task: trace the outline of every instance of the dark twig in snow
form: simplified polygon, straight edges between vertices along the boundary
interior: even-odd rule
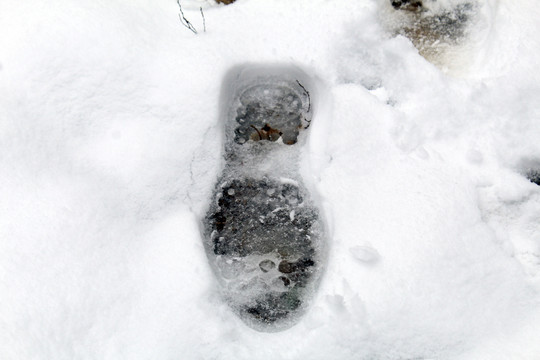
[[[307,112],[309,112],[311,107],[311,102],[310,95],[309,93],[303,85],[297,80],[296,81],[301,88],[303,89],[306,94],[308,98],[308,108]]]
[[[182,8],[180,4],[180,0],[177,0],[177,5],[178,3],[180,14],[179,12],[179,17],[181,22],[184,26],[190,30],[195,34],[197,34],[198,33],[196,29],[194,27],[186,18],[183,12]]]
[[[254,130],[258,133],[259,137],[259,140],[262,140],[263,138],[260,132],[254,125],[249,125],[254,129],[256,129]]]
[[[306,88],[297,80],[296,81],[306,94],[308,98],[308,107],[307,112],[309,112],[311,108],[311,102],[310,95]],[[305,122],[309,123],[308,124],[304,129],[308,129],[311,124],[311,120],[308,120],[304,115],[303,117]]]
[[[204,32],[206,32],[206,28],[205,19],[204,13],[202,7],[200,7],[200,10],[203,21],[203,28]]]

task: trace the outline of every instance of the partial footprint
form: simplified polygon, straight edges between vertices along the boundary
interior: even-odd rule
[[[381,20],[386,29],[393,35],[402,35],[410,39],[421,55],[429,61],[442,68],[465,66],[467,62],[472,61],[471,55],[467,53],[471,50],[471,34],[476,25],[487,22],[486,16],[482,15],[482,8],[487,5],[485,0],[447,0],[443,1],[425,0],[380,0],[384,1],[381,7]]]

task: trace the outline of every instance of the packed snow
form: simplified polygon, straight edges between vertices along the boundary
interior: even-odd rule
[[[528,359],[540,359],[540,187],[532,181],[540,168],[540,21],[540,11],[535,0],[477,0],[468,16],[470,21],[459,42],[427,43],[442,50],[428,54],[398,29],[404,18],[385,0],[239,0],[228,6],[197,0],[179,0],[185,16],[197,31],[197,35],[181,24],[176,0],[92,1],[23,1],[0,1],[0,359]],[[315,79],[317,106],[301,153],[300,172],[318,198],[327,223],[329,253],[320,285],[309,310],[295,327],[276,333],[257,332],[244,324],[225,302],[205,254],[200,225],[224,161],[220,99],[223,79],[231,68],[245,64],[275,64],[297,67]],[[463,0],[425,1],[428,13],[457,7]]]

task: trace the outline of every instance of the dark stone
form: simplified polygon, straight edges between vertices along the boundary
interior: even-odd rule
[[[283,283],[285,286],[289,286],[291,283],[291,282],[287,277],[283,276],[279,277],[279,278]]]
[[[288,262],[288,261],[285,260],[279,263],[278,269],[281,273],[288,274],[293,273],[291,272],[295,271],[295,267],[293,263]]]

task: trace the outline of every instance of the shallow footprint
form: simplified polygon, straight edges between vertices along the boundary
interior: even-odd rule
[[[222,292],[227,302],[246,324],[259,331],[279,331],[297,323],[306,309],[318,283],[323,266],[324,228],[320,213],[299,172],[300,150],[312,117],[311,95],[308,89],[309,79],[306,74],[296,69],[284,67],[235,68],[226,78],[223,91],[225,142],[224,156],[226,161],[222,174],[218,180],[203,223],[204,242],[209,260],[222,286]]]

